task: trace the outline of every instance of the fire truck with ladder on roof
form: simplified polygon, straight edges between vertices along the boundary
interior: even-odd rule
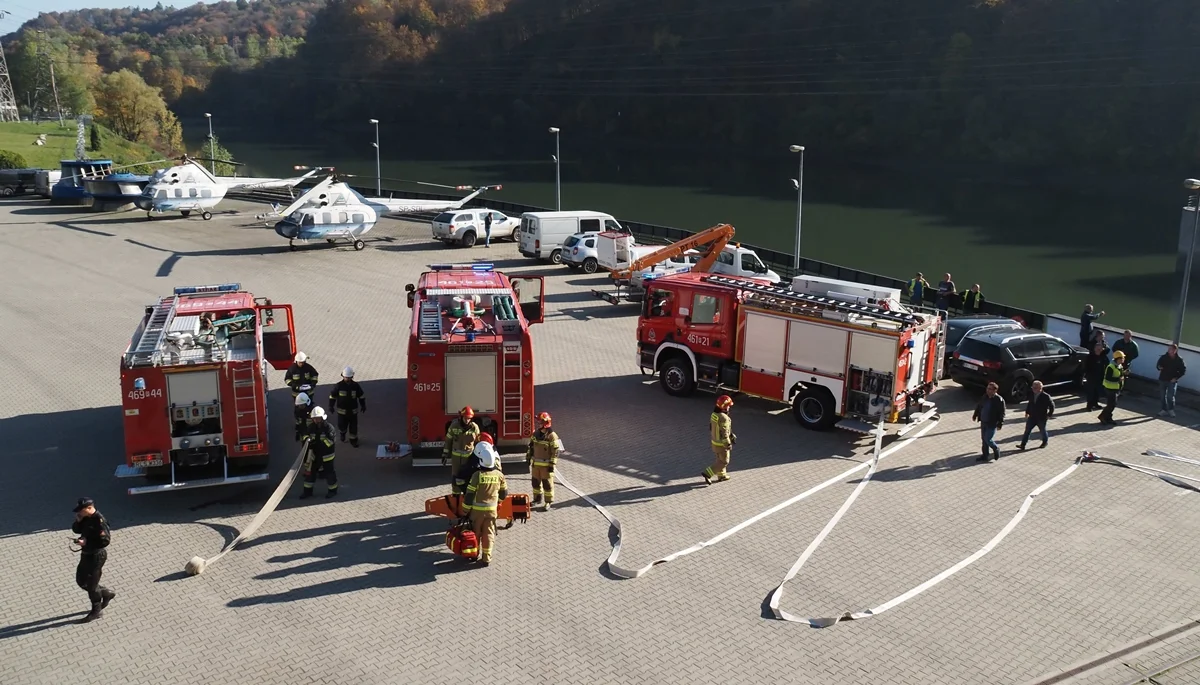
[[[148,307],[121,360],[121,385],[125,441],[126,464],[117,467],[116,477],[146,477],[152,484],[128,489],[133,494],[267,480],[269,448],[266,398],[268,365],[286,371],[297,349],[291,306],[256,297],[235,284],[177,287],[171,295]]]
[[[529,326],[544,321],[543,276],[511,277],[495,270],[489,263],[453,265],[431,265],[431,271],[422,274],[417,285],[407,284],[407,303],[412,312],[407,361],[407,436],[414,466],[440,466],[446,430],[464,406],[471,406],[482,431],[490,434],[503,462],[524,462],[525,451],[533,431],[534,397],[533,354]],[[382,445],[379,457],[387,458]]]
[[[862,434],[875,434],[879,421],[900,425],[901,436],[938,411],[927,399],[941,377],[945,340],[945,320],[943,312],[908,307],[899,303],[900,291],[812,276],[797,276],[789,288],[735,277],[691,272],[667,275],[652,282],[638,322],[638,354],[641,370],[659,374],[661,387],[670,395],[687,396],[698,387],[715,392],[741,393],[791,405],[796,419],[808,429],[825,430],[835,425]]]

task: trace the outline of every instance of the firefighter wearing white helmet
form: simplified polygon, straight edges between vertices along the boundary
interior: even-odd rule
[[[508,495],[506,479],[497,467],[499,459],[492,445],[486,442],[479,442],[473,449],[474,456],[478,459],[480,467],[471,477],[467,485],[464,501],[464,507],[471,522],[472,528],[479,540],[480,553],[478,560],[481,566],[488,566],[491,560],[496,529],[496,522],[498,506]]]
[[[333,426],[325,420],[327,415],[324,409],[318,406],[312,409],[311,415],[312,423],[309,430],[308,443],[309,455],[305,462],[303,489],[300,499],[306,499],[313,496],[315,482],[318,472],[322,473],[327,484],[327,500],[337,495],[338,483],[334,465],[336,444]]]
[[[296,394],[294,411],[295,421],[295,440],[299,441],[309,433],[309,428],[311,424],[310,415],[314,407],[314,405],[308,393],[303,392]]]
[[[312,365],[307,363],[308,357],[304,352],[298,352],[295,356],[295,362],[285,373],[284,383],[290,387],[294,398],[301,392],[307,392],[311,398],[318,383],[318,372]]]
[[[337,414],[337,427],[341,440],[345,442],[348,434],[350,444],[355,447],[359,447],[358,434],[358,414],[366,412],[365,395],[361,387],[354,379],[355,374],[352,367],[347,366],[343,369],[341,381],[335,386],[330,395],[330,410]]]

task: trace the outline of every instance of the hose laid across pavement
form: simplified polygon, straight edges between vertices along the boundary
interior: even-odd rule
[[[302,467],[308,451],[308,444],[306,440],[295,461],[291,466],[274,492],[263,507],[237,537],[229,543],[216,555],[207,559],[197,556],[188,561],[184,570],[190,575],[198,575],[202,573],[212,564],[231,551],[239,544],[253,535],[266,520],[276,509],[289,490]]]

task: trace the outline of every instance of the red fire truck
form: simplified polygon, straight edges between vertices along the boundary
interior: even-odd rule
[[[524,453],[533,430],[534,400],[533,354],[529,326],[544,321],[543,282],[542,276],[510,277],[495,270],[491,264],[432,265],[415,286],[407,284],[407,303],[412,312],[408,352],[407,409],[408,446],[413,452],[413,466],[439,466],[446,429],[464,406],[471,406],[482,430],[491,434],[503,462],[524,461]]]
[[[152,484],[128,489],[134,494],[266,480],[269,450],[266,398],[267,386],[266,364],[285,371],[292,362],[296,349],[291,305],[280,305],[242,290],[240,284],[176,287],[173,294],[145,307],[145,314],[121,360],[121,386],[127,463],[117,468],[116,477],[146,477]]]
[[[698,273],[681,273],[653,280],[638,323],[639,364],[644,372],[659,373],[661,387],[669,394],[686,397],[698,387],[716,392],[738,392],[791,405],[796,419],[806,428],[823,430],[835,425],[858,433],[873,434],[881,417],[889,423],[902,423],[901,435],[936,413],[936,406],[924,399],[937,385],[944,353],[945,321],[936,310],[914,310],[899,303],[900,291],[813,277],[796,277],[790,287],[765,284],[742,278]]]

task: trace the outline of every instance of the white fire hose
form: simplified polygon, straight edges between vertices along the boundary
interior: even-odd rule
[[[274,492],[263,507],[237,537],[229,543],[216,555],[207,559],[197,556],[190,559],[185,566],[185,571],[190,575],[198,575],[204,572],[208,567],[235,548],[239,544],[252,536],[266,520],[276,509],[287,493],[304,464],[308,451],[309,443],[306,439],[295,461],[291,466]]]

